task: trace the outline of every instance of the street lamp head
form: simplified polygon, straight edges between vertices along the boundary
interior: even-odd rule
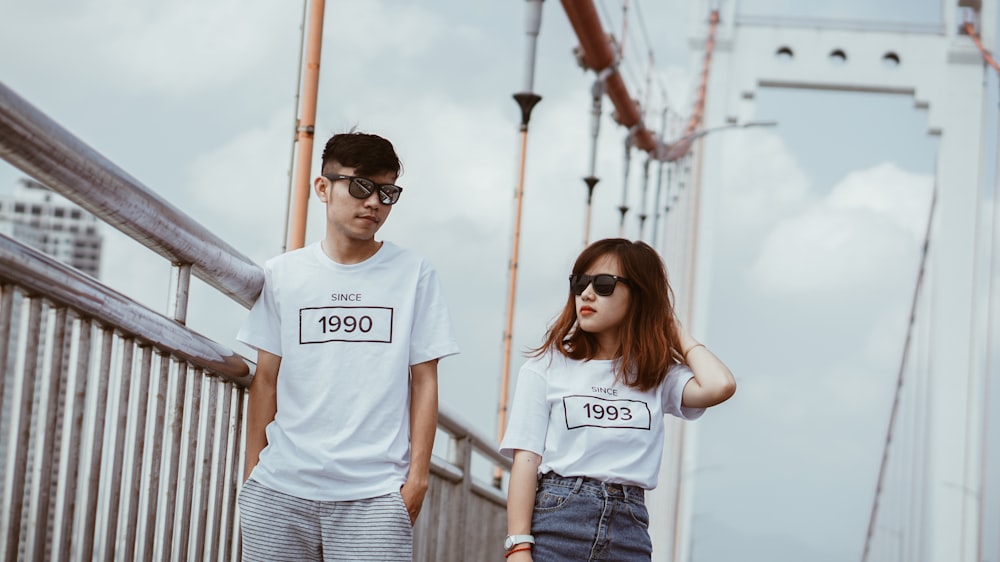
[[[742,128],[755,127],[773,127],[778,125],[778,121],[750,121],[743,123],[735,125]]]
[[[772,127],[778,124],[776,121],[749,121],[740,123],[731,123],[719,126],[700,129],[687,134],[671,142],[663,141],[658,143],[655,153],[655,158],[660,161],[671,162],[677,160],[685,155],[693,142],[698,139],[716,131],[739,128],[764,127]]]

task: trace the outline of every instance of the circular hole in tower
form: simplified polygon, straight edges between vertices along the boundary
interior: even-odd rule
[[[837,64],[843,64],[847,62],[847,55],[843,50],[838,48],[831,51],[828,58],[832,63]]]
[[[775,55],[776,58],[781,61],[791,61],[794,57],[794,53],[790,47],[786,46],[782,46],[776,50]]]
[[[882,58],[882,62],[884,67],[890,68],[894,68],[899,66],[901,62],[900,57],[894,52],[891,51],[884,54]]]

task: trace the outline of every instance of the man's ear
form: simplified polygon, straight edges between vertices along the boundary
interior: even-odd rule
[[[325,203],[327,202],[329,195],[329,191],[332,187],[332,183],[322,176],[317,176],[314,181],[314,190],[320,200]]]

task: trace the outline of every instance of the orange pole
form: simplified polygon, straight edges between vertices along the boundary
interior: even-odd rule
[[[512,95],[519,107],[521,116],[520,132],[521,140],[518,180],[515,196],[515,216],[509,273],[508,296],[504,336],[504,352],[501,376],[501,385],[498,408],[497,442],[502,442],[507,420],[509,384],[512,347],[512,337],[519,254],[528,134],[528,126],[533,108],[542,98],[533,92],[533,85],[537,43],[537,37],[540,29],[543,0],[528,0],[526,6],[526,23],[527,51],[525,71],[525,89]],[[497,465],[494,470],[494,486],[498,488],[502,486],[503,471]]]
[[[592,216],[592,198],[589,194],[588,197],[585,209],[585,217],[584,234],[583,247],[587,247],[589,244],[589,237],[591,228]]]
[[[520,166],[516,199],[515,221],[513,236],[513,245],[509,270],[508,297],[504,338],[504,351],[500,400],[500,405],[498,409],[498,442],[502,440],[506,426],[508,407],[509,382],[512,350],[512,337],[519,255],[519,248],[523,199],[528,132],[526,122],[521,128]]]
[[[303,87],[302,108],[297,130],[298,155],[291,200],[290,225],[288,236],[288,250],[300,249],[304,244],[308,205],[311,188],[311,169],[319,78],[321,47],[325,4],[325,0],[311,0],[305,59],[305,71],[303,77]]]

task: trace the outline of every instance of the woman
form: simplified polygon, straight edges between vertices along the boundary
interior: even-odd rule
[[[553,562],[607,560],[619,562],[650,561],[652,549],[643,492],[655,487],[663,450],[663,415],[668,413],[689,421],[732,396],[736,387],[732,373],[715,355],[689,335],[675,318],[672,294],[660,256],[647,243],[605,238],[590,245],[578,256],[570,277],[570,294],[563,310],[520,371],[508,426],[499,450],[513,459],[508,494],[508,536],[504,544],[508,562]]]

